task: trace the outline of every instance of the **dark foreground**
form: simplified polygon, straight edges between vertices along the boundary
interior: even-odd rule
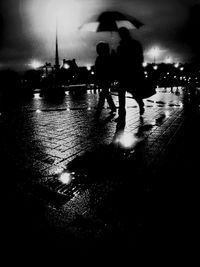
[[[199,168],[200,131],[199,123],[200,116],[198,103],[185,102],[184,94],[181,90],[173,94],[167,91],[158,90],[156,96],[145,100],[145,114],[140,118],[137,106],[133,99],[127,98],[127,116],[125,125],[115,122],[115,117],[111,116],[108,109],[104,109],[100,119],[96,120],[94,116],[98,95],[92,92],[78,96],[74,94],[66,95],[65,100],[59,103],[50,103],[40,99],[34,99],[20,106],[1,114],[0,122],[1,132],[1,152],[2,210],[1,214],[2,228],[2,253],[7,262],[22,263],[28,265],[34,261],[38,264],[56,260],[57,264],[61,261],[67,265],[92,261],[94,266],[102,260],[105,265],[109,259],[113,262],[122,260],[125,267],[128,260],[134,263],[138,258],[147,262],[151,260],[164,262],[173,260],[177,262],[189,257],[191,263],[198,247],[195,241],[197,237],[198,191],[197,187]],[[124,133],[124,140],[120,139]]]

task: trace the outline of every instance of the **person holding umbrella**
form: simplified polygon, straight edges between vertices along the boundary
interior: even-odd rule
[[[118,31],[119,35],[121,39],[119,44],[117,48],[117,73],[119,84],[118,92],[119,102],[119,119],[125,119],[126,113],[126,109],[125,107],[126,103],[125,98],[126,91],[130,92],[133,96],[139,106],[139,112],[141,116],[144,112],[144,103],[142,98],[140,95],[140,87],[144,81],[143,60],[143,50],[142,46],[139,41],[132,38],[128,29],[124,27],[120,27]]]

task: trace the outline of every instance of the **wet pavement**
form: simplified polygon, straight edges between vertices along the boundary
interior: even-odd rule
[[[48,259],[55,255],[60,259],[65,256],[76,257],[80,256],[91,258],[95,255],[103,257],[113,255],[116,259],[118,254],[123,255],[131,255],[139,249],[150,252],[165,253],[167,248],[188,247],[189,232],[184,229],[191,226],[191,220],[195,222],[196,185],[196,178],[198,171],[198,153],[200,146],[198,139],[199,129],[199,104],[191,102],[186,98],[184,88],[174,88],[174,94],[168,89],[157,88],[157,94],[150,98],[145,100],[145,113],[141,117],[136,102],[127,93],[127,113],[125,126],[116,122],[117,115],[113,116],[106,103],[100,118],[94,118],[98,99],[98,92],[93,90],[84,91],[79,94],[75,91],[67,92],[61,101],[47,101],[36,92],[33,98],[25,101],[19,105],[14,105],[7,101],[7,110],[2,110],[0,118],[0,137],[3,202],[4,209],[3,218],[6,235],[4,242],[6,252],[15,251],[18,259],[23,259],[25,255],[35,256],[40,255],[44,256],[48,254]],[[114,101],[118,107],[117,93],[113,92]]]

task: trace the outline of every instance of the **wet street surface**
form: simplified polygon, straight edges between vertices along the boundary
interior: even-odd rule
[[[3,240],[5,251],[14,253],[19,260],[28,255],[33,258],[39,255],[49,259],[56,255],[60,260],[64,257],[74,259],[80,256],[88,258],[112,256],[117,259],[121,255],[133,255],[138,249],[165,254],[168,247],[187,246],[188,232],[184,230],[188,221],[194,220],[193,205],[189,208],[190,204],[196,202],[195,183],[194,179],[198,170],[198,158],[195,153],[200,147],[198,138],[199,134],[199,106],[195,106],[185,103],[184,89],[174,87],[174,94],[167,89],[158,88],[155,96],[145,100],[145,111],[143,116],[139,116],[139,110],[135,101],[127,93],[127,113],[125,126],[116,121],[117,115],[112,115],[106,103],[99,120],[95,116],[99,93],[92,90],[85,91],[78,94],[74,91],[66,93],[64,98],[59,101],[47,101],[37,93],[30,99],[18,105],[12,106],[8,101],[6,110],[1,111],[0,119],[1,176],[2,183],[3,225],[6,234]],[[113,99],[118,107],[117,93],[113,92]]]

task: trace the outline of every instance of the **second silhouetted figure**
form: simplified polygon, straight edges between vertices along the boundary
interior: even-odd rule
[[[139,41],[133,39],[130,34],[128,29],[123,27],[119,29],[119,33],[121,40],[119,45],[117,49],[117,73],[119,84],[119,92],[118,90],[119,98],[119,118],[125,118],[126,113],[125,104],[125,97],[126,91],[130,92],[133,96],[139,106],[139,112],[141,116],[144,112],[144,104],[141,96],[140,95],[140,88],[144,80],[143,61],[143,50],[142,46]]]
[[[109,90],[111,85],[112,77],[112,57],[111,59],[109,44],[105,42],[99,42],[96,47],[96,50],[98,55],[95,61],[95,69],[96,81],[98,85],[98,86],[101,90],[99,97],[99,100],[97,108],[97,114],[96,112],[97,117],[99,116],[101,112],[105,102],[105,98],[107,101],[111,109],[111,112],[116,112],[116,107],[114,102],[110,94]]]

